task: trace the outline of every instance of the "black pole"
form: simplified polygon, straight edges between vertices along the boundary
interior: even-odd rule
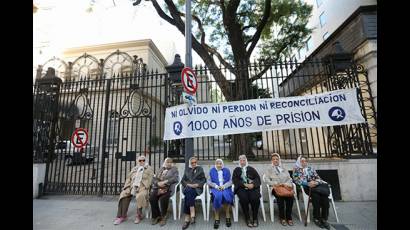
[[[105,158],[105,153],[106,141],[107,131],[108,115],[109,100],[111,83],[111,79],[107,79],[107,84],[105,102],[104,118],[103,137],[102,141],[101,162],[101,166],[100,185],[99,196],[102,196],[103,194],[104,178]]]

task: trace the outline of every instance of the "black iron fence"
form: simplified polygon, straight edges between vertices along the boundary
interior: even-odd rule
[[[318,60],[311,60],[301,63],[289,60],[270,63],[259,62],[249,63],[244,63],[230,70],[221,66],[217,70],[221,71],[228,81],[234,100],[239,99],[274,98],[314,94],[338,89],[353,88],[358,88],[359,103],[367,123],[328,127],[309,128],[269,131],[247,134],[246,138],[251,146],[252,153],[244,152],[232,152],[232,145],[233,135],[217,136],[194,138],[194,150],[197,157],[202,160],[212,160],[219,158],[237,159],[238,155],[242,154],[253,155],[254,160],[265,160],[270,159],[270,155],[275,152],[280,154],[283,159],[295,159],[301,154],[311,158],[358,158],[375,157],[373,149],[376,144],[376,118],[367,72],[363,67],[352,62],[339,62],[337,66]],[[195,70],[199,80],[197,94],[198,103],[227,101],[220,87],[221,82],[214,79],[212,69],[202,66],[195,66]],[[171,141],[173,146],[183,153],[184,149],[183,141]],[[246,78],[238,79],[238,76],[246,75]],[[264,73],[259,77],[254,77],[263,71]]]
[[[176,161],[184,159],[184,140],[162,141],[164,116],[167,107],[181,103],[181,85],[179,79],[182,64],[175,62],[166,73],[139,71],[107,78],[103,75],[99,75],[61,81],[51,73],[47,76],[37,80],[33,88],[33,162],[47,162],[46,173],[45,192],[81,194],[118,194],[130,169],[136,165],[135,159],[139,155],[146,155],[153,168],[157,170],[165,157],[173,157]],[[345,88],[358,88],[359,102],[367,123],[327,127],[269,131],[247,134],[246,138],[252,152],[246,154],[254,156],[254,160],[268,160],[271,153],[276,152],[286,159],[296,159],[301,153],[309,158],[330,158],[375,157],[372,147],[376,145],[376,117],[366,70],[352,62],[337,63],[313,60],[302,63],[286,60],[272,63],[260,62],[242,64],[230,69],[220,67],[214,70],[203,66],[195,66],[199,84],[197,92],[198,103],[213,102],[221,102],[229,100],[264,98],[273,98],[312,94]],[[194,153],[200,160],[213,160],[217,158],[227,158],[234,159],[243,152],[233,150],[234,135],[222,135],[209,137],[194,138]],[[77,148],[70,143],[75,128],[85,128],[88,132],[88,144],[83,148]],[[216,81],[214,74],[222,74],[228,81]]]

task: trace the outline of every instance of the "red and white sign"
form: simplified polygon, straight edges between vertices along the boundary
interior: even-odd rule
[[[88,142],[88,132],[86,129],[82,128],[76,128],[71,138],[71,141],[73,145],[77,148],[83,148]]]
[[[194,72],[191,68],[187,67],[185,67],[182,71],[181,75],[182,81],[185,91],[191,94],[195,94],[198,86],[197,78]]]

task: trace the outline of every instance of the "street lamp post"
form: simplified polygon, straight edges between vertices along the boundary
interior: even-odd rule
[[[190,0],[186,0],[185,3],[185,9],[186,13],[185,14],[186,18],[185,23],[185,33],[186,49],[185,62],[185,66],[188,67],[192,68],[192,51],[191,30],[191,2]],[[185,168],[186,170],[189,166],[189,160],[193,155],[193,138],[186,138],[185,141]]]
[[[186,49],[185,62],[185,66],[188,67],[192,68],[192,50],[191,29],[191,2],[190,0],[186,0],[185,3],[185,35]],[[188,168],[189,162],[188,164],[189,157],[190,159],[193,155],[193,138],[185,138],[185,168]],[[141,0],[134,0],[136,1],[132,4],[135,6],[139,5],[141,2]]]

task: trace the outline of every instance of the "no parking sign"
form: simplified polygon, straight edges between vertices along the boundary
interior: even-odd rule
[[[195,94],[197,89],[198,84],[196,75],[192,69],[188,67],[185,67],[182,71],[181,75],[182,81],[185,91],[191,94]]]
[[[86,129],[82,128],[77,128],[73,133],[72,138],[71,136],[71,141],[73,145],[77,148],[83,148],[88,142],[88,132]]]

